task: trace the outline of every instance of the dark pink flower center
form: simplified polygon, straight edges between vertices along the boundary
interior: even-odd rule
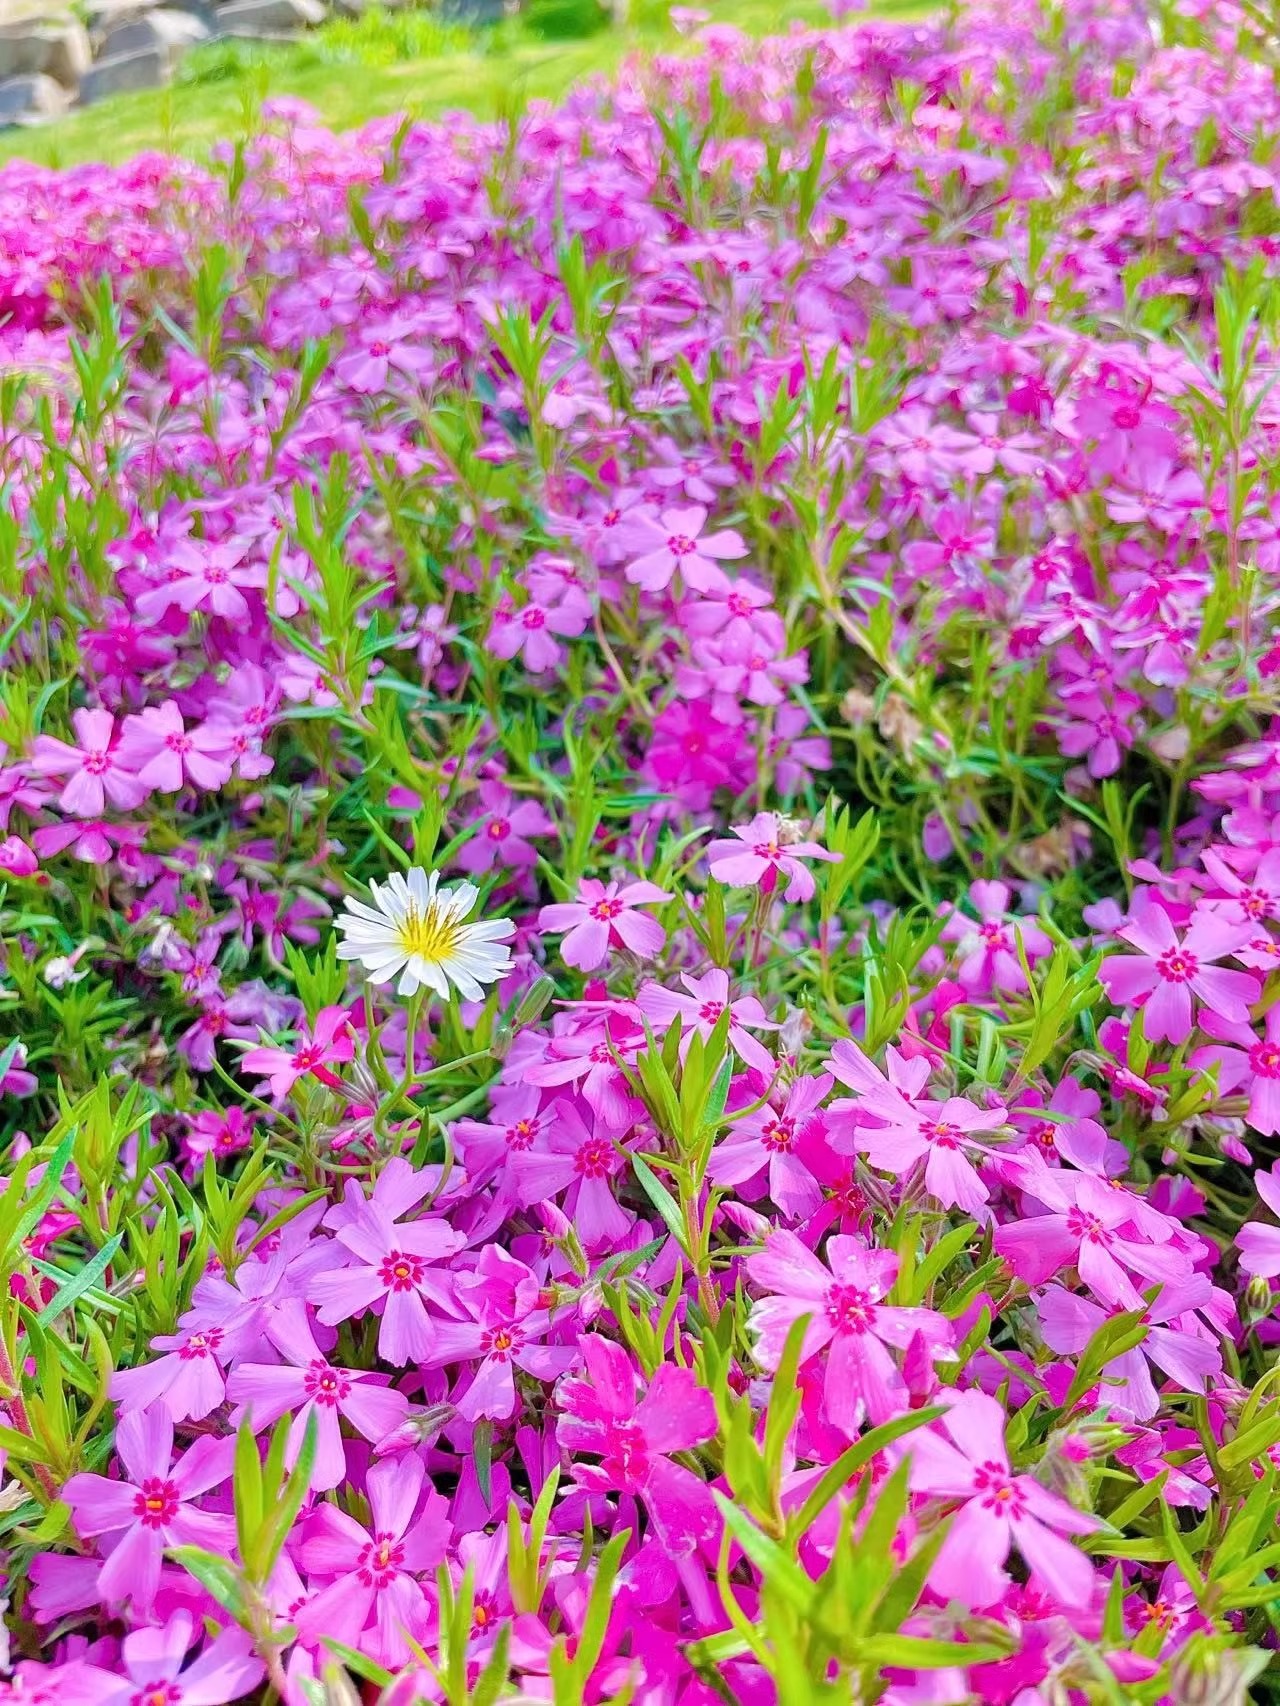
[[[1107,1229],[1097,1216],[1077,1208],[1073,1208],[1067,1213],[1067,1225],[1071,1235],[1083,1241],[1105,1245],[1109,1240]]]
[[[528,606],[522,613],[521,620],[524,627],[528,630],[539,630],[545,626],[546,620],[546,613],[538,606]]]
[[[831,1287],[827,1297],[827,1316],[839,1333],[864,1334],[870,1330],[874,1317],[874,1304],[870,1293],[851,1285],[836,1284]]]
[[[504,1135],[509,1148],[513,1150],[526,1150],[530,1148],[539,1128],[538,1122],[525,1119],[517,1122],[506,1129]]]
[[[594,918],[601,921],[609,921],[621,914],[625,909],[623,903],[616,899],[604,898],[595,903],[590,909],[590,915]]]
[[[405,1550],[391,1533],[377,1532],[371,1543],[363,1547],[358,1555],[356,1569],[361,1581],[366,1585],[379,1590],[387,1587],[404,1565]]]
[[[761,1141],[765,1148],[772,1151],[788,1151],[794,1142],[795,1132],[795,1122],[782,1116],[766,1123],[761,1132]]]
[[[1019,1488],[1007,1468],[995,1462],[988,1462],[979,1466],[975,1473],[974,1484],[984,1508],[997,1512],[1011,1518],[1021,1517],[1025,1513],[1026,1503],[1025,1496]]]
[[[923,1123],[920,1128],[921,1135],[931,1144],[942,1149],[955,1150],[964,1142],[964,1134],[960,1128],[947,1122],[935,1121]]]
[[[215,1354],[219,1349],[223,1334],[221,1329],[213,1328],[189,1336],[185,1343],[178,1350],[179,1360],[203,1360]]]
[[[523,1337],[518,1328],[508,1324],[488,1331],[483,1335],[481,1346],[483,1354],[493,1357],[500,1362],[507,1362],[511,1352],[519,1347],[523,1341]]]
[[[1185,983],[1198,974],[1199,964],[1196,958],[1181,948],[1172,948],[1163,953],[1156,962],[1157,971],[1164,980],[1175,983]]]
[[[334,1407],[349,1395],[352,1383],[346,1371],[334,1369],[321,1360],[314,1360],[304,1374],[304,1390],[308,1398],[321,1406]]]
[[[752,851],[754,855],[767,861],[776,862],[782,858],[781,847],[775,842],[753,844]]]
[[[106,774],[111,767],[110,760],[105,751],[95,749],[84,753],[82,760],[82,769],[90,775],[99,776]]]
[[[592,1138],[578,1149],[575,1159],[575,1171],[586,1178],[601,1178],[609,1175],[613,1172],[614,1158],[612,1148],[602,1140]]]
[[[716,1024],[725,1010],[724,1004],[716,1001],[707,1001],[702,1004],[698,1011],[698,1017],[701,1022],[712,1026]]]
[[[509,821],[503,818],[493,818],[487,827],[486,833],[491,840],[498,841],[504,840],[511,832],[511,827]]]
[[[1255,1074],[1269,1078],[1280,1078],[1280,1045],[1267,1041],[1262,1041],[1255,1044],[1250,1052],[1250,1061]]]
[[[181,755],[191,750],[192,743],[189,737],[183,732],[173,732],[165,736],[165,745],[167,749]]]
[[[643,1483],[649,1472],[649,1452],[643,1433],[635,1423],[614,1421],[608,1424],[605,1438],[602,1444],[602,1467],[613,1483],[626,1488],[635,1488]]]
[[[667,547],[670,553],[678,559],[696,553],[696,543],[688,537],[679,535],[668,538]]]
[[[177,1513],[180,1501],[180,1493],[175,1483],[167,1479],[150,1478],[143,1481],[136,1491],[134,1503],[134,1514],[144,1527],[151,1529],[159,1529],[172,1520]]]
[[[178,1684],[170,1682],[156,1682],[142,1688],[131,1697],[130,1706],[180,1706],[183,1697],[181,1689]]]
[[[417,1288],[425,1276],[426,1264],[420,1257],[393,1250],[388,1253],[379,1270],[380,1279],[390,1291],[406,1292]]]

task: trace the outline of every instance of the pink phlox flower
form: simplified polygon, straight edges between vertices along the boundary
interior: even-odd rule
[[[163,581],[140,593],[134,600],[135,611],[147,622],[154,623],[175,607],[187,614],[200,609],[233,622],[243,622],[250,617],[251,605],[244,592],[261,590],[267,586],[268,570],[265,562],[248,559],[247,542],[211,542],[201,539],[188,539],[175,548]]]
[[[639,880],[626,883],[582,878],[575,901],[543,905],[538,917],[538,929],[565,933],[560,952],[566,964],[583,971],[593,970],[605,963],[611,950],[627,949],[642,958],[652,959],[660,952],[666,940],[666,932],[657,921],[636,908],[668,901],[673,896],[649,881]]]
[[[532,598],[516,609],[505,596],[494,609],[485,644],[492,655],[506,660],[522,654],[525,666],[531,673],[539,674],[563,662],[565,650],[554,637],[570,638],[580,636],[590,624],[593,608],[591,598],[579,587],[566,586],[557,601],[544,603]]]
[[[836,1234],[827,1241],[827,1265],[793,1233],[782,1228],[768,1235],[763,1251],[746,1259],[747,1274],[756,1287],[774,1294],[753,1304],[748,1325],[757,1338],[757,1355],[765,1368],[776,1368],[792,1325],[803,1316],[808,1317],[801,1353],[805,1361],[827,1349],[823,1386],[824,1411],[831,1424],[852,1439],[866,1416],[879,1425],[910,1406],[907,1385],[893,1351],[904,1351],[918,1339],[930,1360],[950,1356],[954,1333],[945,1318],[930,1309],[884,1304],[899,1271],[895,1252],[869,1249],[859,1238]]]
[[[993,1247],[1024,1283],[1037,1286],[1074,1267],[1082,1281],[1104,1305],[1126,1311],[1147,1307],[1132,1279],[1134,1272],[1149,1283],[1180,1284],[1190,1278],[1191,1259],[1183,1249],[1169,1241],[1169,1222],[1161,1215],[1152,1229],[1164,1237],[1162,1243],[1145,1242],[1133,1220],[1143,1209],[1139,1199],[1126,1189],[1089,1174],[1048,1167],[1030,1150],[1017,1158],[1021,1188],[1048,1210],[1042,1214],[1032,1213],[996,1228]]]
[[[766,1193],[788,1219],[800,1220],[816,1212],[823,1199],[822,1187],[805,1160],[807,1129],[823,1123],[814,1114],[834,1083],[828,1074],[795,1078],[787,1089],[763,1107],[736,1120],[713,1150],[707,1172],[717,1184],[735,1186],[738,1194],[753,1202]]]
[[[1252,933],[1246,925],[1234,925],[1201,905],[1181,939],[1166,909],[1153,900],[1136,907],[1130,921],[1116,933],[1121,940],[1139,949],[1138,955],[1108,955],[1097,973],[1111,1002],[1142,1008],[1143,1028],[1147,1040],[1181,1044],[1191,1035],[1199,1003],[1229,1023],[1247,1022],[1250,1007],[1258,998],[1262,985],[1252,973],[1223,968],[1216,963],[1244,946]]]
[[[1215,1338],[1208,1335],[1194,1311],[1210,1301],[1212,1288],[1207,1276],[1197,1274],[1179,1284],[1166,1285],[1145,1311],[1146,1339],[1139,1345],[1108,1362],[1100,1372],[1100,1402],[1145,1422],[1158,1414],[1161,1403],[1147,1364],[1154,1364],[1180,1391],[1204,1394],[1208,1382],[1223,1377],[1223,1358]],[[1058,1355],[1079,1355],[1112,1313],[1092,1300],[1058,1286],[1051,1286],[1037,1299],[1036,1310],[1040,1331],[1046,1345]]]
[[[679,1018],[682,1025],[682,1055],[695,1034],[707,1040],[725,1011],[729,1011],[728,1046],[746,1062],[772,1080],[778,1064],[761,1042],[750,1034],[755,1030],[778,1030],[778,1024],[769,1020],[761,1003],[753,996],[731,997],[728,973],[717,967],[698,977],[685,973],[679,974],[684,992],[671,991],[651,981],[641,986],[635,1004],[656,1030],[663,1033]]]
[[[993,992],[1020,993],[1028,986],[1018,950],[1018,941],[1030,965],[1052,953],[1052,943],[1034,918],[1009,915],[1010,887],[1004,882],[979,880],[970,885],[968,898],[978,917],[976,922],[958,909],[953,910],[943,929],[943,938],[957,944],[957,978],[964,988],[985,997]]]
[[[1015,1544],[1033,1575],[1059,1604],[1073,1611],[1090,1603],[1096,1585],[1091,1561],[1064,1537],[1094,1532],[1099,1523],[1042,1486],[1033,1476],[1011,1471],[1005,1440],[1005,1410],[995,1398],[974,1389],[958,1394],[938,1421],[908,1436],[900,1448],[909,1461],[912,1490],[949,1501],[961,1501],[928,1579],[935,1592],[970,1608],[994,1607],[1002,1600],[1009,1581],[1003,1566]]]
[[[632,1219],[616,1200],[612,1182],[626,1162],[616,1143],[618,1134],[597,1118],[589,1127],[575,1105],[565,1097],[553,1102],[535,1145],[511,1151],[507,1171],[507,1190],[522,1207],[530,1207],[565,1191],[563,1207],[587,1252],[613,1247],[628,1235]]]
[[[1267,850],[1257,861],[1248,877],[1241,874],[1215,849],[1206,849],[1200,857],[1216,891],[1206,901],[1206,906],[1215,906],[1231,922],[1258,927],[1265,921],[1280,916],[1280,849]]]
[[[410,1642],[428,1643],[431,1611],[420,1580],[444,1559],[450,1531],[445,1500],[426,1483],[423,1461],[414,1453],[376,1463],[367,1473],[370,1525],[366,1528],[332,1504],[320,1504],[303,1521],[295,1556],[308,1576],[325,1584],[297,1612],[297,1626],[302,1640],[315,1646],[331,1638],[362,1652],[383,1666],[400,1667],[411,1660]]]
[[[120,810],[129,810],[140,804],[153,785],[141,778],[123,740],[117,738],[113,714],[105,710],[77,709],[71,716],[78,744],[74,746],[45,734],[36,738],[28,764],[37,775],[57,775],[69,777],[57,801],[62,810],[85,818],[97,818],[103,811],[107,799]]]
[[[174,1423],[164,1406],[154,1405],[148,1410],[124,1413],[117,1422],[115,1449],[123,1473],[118,1481],[93,1473],[77,1473],[62,1488],[77,1532],[84,1538],[107,1539],[112,1545],[99,1579],[100,1596],[108,1603],[130,1602],[143,1615],[154,1604],[165,1548],[185,1543],[228,1554],[234,1543],[234,1518],[199,1508],[193,1501],[226,1482],[232,1471],[235,1443],[233,1439],[201,1436],[175,1461],[173,1457]]]
[[[350,339],[333,364],[333,373],[338,380],[358,393],[369,395],[393,389],[392,380],[415,392],[436,366],[437,358],[430,339],[424,336],[422,327],[407,314],[394,314],[361,329],[357,337]]]
[[[39,869],[39,860],[30,846],[20,836],[10,835],[0,841],[0,874],[17,879],[22,879],[34,876]]]
[[[300,1030],[296,1046],[292,1049],[275,1046],[262,1046],[249,1050],[241,1057],[240,1068],[246,1074],[258,1073],[266,1076],[273,1096],[283,1097],[301,1077],[311,1074],[333,1088],[341,1083],[331,1067],[353,1060],[355,1041],[348,1012],[341,1005],[321,1009],[311,1031]]]
[[[458,1413],[469,1422],[485,1416],[499,1421],[511,1417],[518,1407],[513,1374],[517,1367],[541,1381],[557,1379],[578,1359],[576,1347],[540,1344],[552,1329],[552,1317],[543,1299],[542,1285],[533,1270],[492,1243],[484,1247],[473,1270],[456,1278],[455,1297],[467,1319],[438,1321],[431,1367],[475,1359],[479,1362],[466,1391],[454,1399]]]
[[[733,530],[703,533],[709,511],[697,504],[686,507],[665,509],[657,516],[638,511],[626,521],[626,544],[632,556],[625,569],[626,580],[652,593],[665,589],[678,569],[685,587],[705,591],[725,586],[726,578],[718,563],[747,556],[747,546],[741,536]]]
[[[587,1376],[565,1379],[558,1391],[561,1414],[556,1433],[561,1447],[572,1454],[589,1453],[599,1458],[598,1466],[574,1461],[573,1476],[587,1490],[627,1492],[642,1501],[658,1540],[671,1556],[682,1559],[716,1534],[719,1522],[708,1487],[697,1475],[670,1460],[670,1452],[693,1449],[714,1435],[717,1426],[714,1402],[689,1370],[663,1363],[640,1395],[637,1371],[623,1346],[594,1334],[578,1340]]]
[[[68,1692],[57,1695],[62,1706],[225,1706],[248,1695],[263,1681],[264,1665],[254,1651],[251,1636],[235,1626],[224,1630],[205,1643],[194,1660],[184,1668],[184,1661],[200,1631],[191,1612],[178,1609],[164,1625],[137,1629],[122,1638],[118,1668],[111,1671],[92,1665],[84,1666],[83,1682],[92,1682],[92,1693]]]
[[[627,1012],[615,1009],[602,1017],[592,1015],[586,1023],[570,1031],[559,1030],[549,1039],[542,1059],[521,1066],[521,1075],[526,1085],[553,1089],[572,1084],[596,1116],[611,1130],[621,1130],[635,1118],[640,1108],[618,1063],[630,1063],[644,1042],[643,1026]]]
[[[256,1433],[265,1430],[286,1412],[293,1416],[284,1460],[290,1468],[298,1457],[310,1416],[315,1416],[316,1447],[310,1485],[316,1492],[336,1488],[347,1476],[347,1462],[341,1427],[343,1419],[369,1442],[377,1443],[402,1425],[408,1413],[408,1399],[390,1386],[386,1376],[334,1366],[323,1356],[306,1319],[305,1306],[299,1301],[267,1330],[274,1346],[286,1359],[284,1363],[242,1362],[228,1377],[227,1398],[238,1407],[230,1419],[234,1428],[249,1419]]]
[[[469,874],[479,874],[499,865],[520,870],[531,869],[539,856],[531,838],[555,834],[555,825],[543,806],[533,799],[518,800],[499,783],[484,782],[479,790],[483,811],[473,822],[480,827],[458,850],[454,860],[459,869]]]
[[[347,1265],[310,1275],[306,1295],[317,1307],[319,1321],[331,1326],[369,1310],[380,1310],[379,1356],[397,1368],[429,1358],[434,1345],[433,1326],[426,1306],[428,1302],[447,1314],[452,1311],[452,1294],[447,1274],[437,1266],[464,1246],[464,1236],[439,1219],[394,1224],[380,1207],[370,1201],[358,1220],[338,1228],[333,1255],[339,1258],[345,1249]]]
[[[1248,1274],[1267,1279],[1280,1276],[1280,1226],[1258,1221],[1250,1221],[1241,1226],[1237,1234],[1236,1243],[1240,1251],[1240,1267]],[[1255,1172],[1254,1183],[1263,1203],[1280,1219],[1280,1167],[1273,1167],[1271,1172]]]
[[[152,1360],[113,1372],[108,1393],[124,1413],[140,1411],[160,1404],[174,1423],[203,1420],[225,1400],[225,1371],[233,1352],[222,1327],[181,1328],[173,1334],[156,1336],[151,1343],[151,1350],[162,1353]]]
[[[1192,1069],[1215,1070],[1217,1090],[1221,1096],[1247,1096],[1246,1123],[1262,1136],[1273,1136],[1280,1131],[1280,1008],[1272,1007],[1266,1012],[1261,1038],[1248,1023],[1231,1023],[1208,1011],[1199,1015],[1200,1029],[1214,1041],[1193,1051],[1187,1062]]]
[[[733,839],[715,840],[708,848],[709,867],[712,877],[733,887],[758,887],[766,895],[774,893],[782,880],[786,880],[785,899],[791,903],[810,900],[815,892],[815,878],[802,861],[813,858],[835,863],[839,856],[823,847],[820,843],[795,836],[792,824],[771,812],[762,812],[748,824],[732,827]]]
[[[234,761],[226,725],[214,722],[198,724],[188,729],[176,702],[171,698],[158,707],[148,707],[138,714],[125,717],[119,748],[120,762],[135,770],[146,791],[177,792],[188,782],[202,790],[220,789],[231,777]]]
[[[182,1139],[183,1151],[194,1166],[198,1166],[206,1153],[217,1157],[235,1154],[252,1147],[258,1129],[243,1108],[234,1105],[226,1110],[203,1109],[190,1118],[189,1127]]]
[[[542,1092],[531,1084],[497,1085],[492,1092],[490,1120],[484,1121],[466,1118],[457,1121],[452,1132],[454,1146],[470,1177],[477,1185],[484,1185],[506,1168],[509,1157],[513,1152],[531,1147],[537,1139],[543,1125]]]
[[[1101,1096],[1067,1076],[1057,1084],[1047,1101],[1039,1090],[1032,1088],[1023,1091],[1017,1106],[1009,1111],[1011,1123],[1047,1162],[1065,1161],[1082,1171],[1116,1176],[1128,1170],[1129,1156],[1126,1147],[1109,1136],[1095,1117],[1101,1110]]]
[[[887,1055],[891,1077],[883,1076],[854,1044],[843,1039],[834,1046],[829,1064],[834,1076],[857,1091],[854,1100],[833,1102],[830,1112],[836,1122],[851,1121],[853,1145],[875,1166],[899,1174],[922,1161],[925,1188],[946,1207],[958,1207],[969,1214],[981,1214],[990,1195],[968,1154],[989,1152],[989,1147],[978,1142],[973,1133],[999,1131],[1008,1121],[1003,1105],[981,1108],[964,1097],[918,1099],[932,1069],[925,1055],[909,1061],[891,1049]]]

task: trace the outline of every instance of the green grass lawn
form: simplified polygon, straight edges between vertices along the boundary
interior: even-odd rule
[[[490,117],[532,98],[556,98],[582,77],[612,70],[630,53],[679,50],[686,41],[671,28],[664,0],[645,9],[627,28],[606,28],[579,39],[543,39],[527,21],[515,20],[483,32],[440,27],[418,14],[386,14],[354,24],[333,25],[292,45],[210,44],[189,56],[174,87],[115,97],[42,129],[0,132],[0,161],[19,157],[54,166],[94,160],[117,162],[148,148],[199,155],[215,144],[250,132],[261,99],[288,94],[312,103],[329,126],[339,130],[394,111],[425,119],[459,108]],[[823,0],[703,0],[713,18],[758,35],[785,31],[794,20],[817,25],[831,22]],[[875,14],[906,20],[931,11],[930,0],[871,0]]]

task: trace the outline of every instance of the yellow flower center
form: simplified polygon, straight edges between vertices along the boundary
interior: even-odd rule
[[[456,954],[461,940],[461,928],[457,920],[441,916],[438,908],[430,907],[424,912],[412,906],[399,926],[399,943],[405,954],[420,956],[429,962],[440,962]]]

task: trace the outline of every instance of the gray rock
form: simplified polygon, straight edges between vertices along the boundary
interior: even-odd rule
[[[113,54],[96,60],[80,84],[80,101],[87,106],[113,94],[157,88],[167,82],[172,72],[166,50],[154,46],[140,48],[127,53]]]
[[[0,25],[0,78],[39,74],[45,74],[73,88],[91,61],[88,34],[78,20],[67,17],[43,21]]]
[[[217,17],[219,33],[236,36],[274,36],[317,26],[325,21],[328,8],[319,0],[230,0],[218,6]]]
[[[103,56],[115,57],[151,49],[159,51],[163,57],[170,73],[184,53],[197,44],[209,39],[211,31],[201,19],[192,13],[166,8],[159,8],[112,25],[104,32],[101,51]]]
[[[15,76],[0,82],[0,128],[37,123],[60,115],[71,102],[71,94],[63,85],[51,77],[38,73]]]

